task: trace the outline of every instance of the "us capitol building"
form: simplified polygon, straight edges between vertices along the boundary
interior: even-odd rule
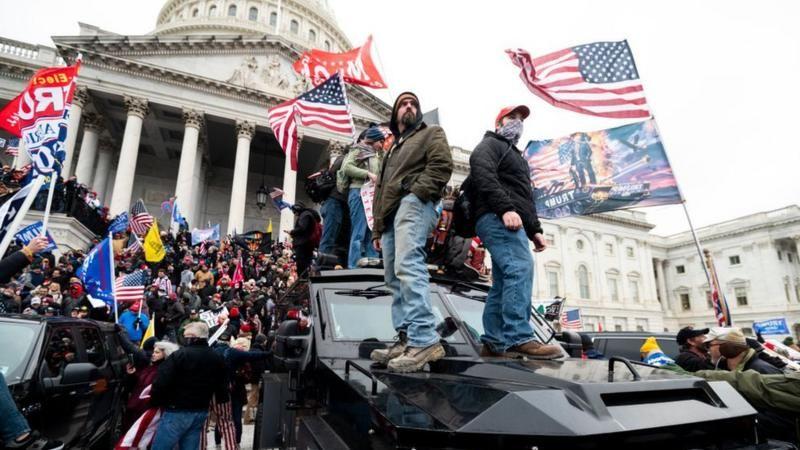
[[[158,217],[161,203],[174,195],[191,226],[219,223],[227,232],[263,229],[270,218],[281,231],[291,229],[292,213],[256,207],[256,193],[260,186],[282,188],[285,201],[311,203],[303,190],[303,180],[327,161],[329,152],[349,143],[342,136],[313,128],[300,128],[299,172],[292,171],[269,127],[266,110],[311,88],[290,66],[308,47],[337,52],[353,47],[324,0],[167,0],[157,17],[155,29],[149,34],[124,36],[81,22],[78,36],[53,36],[54,48],[0,38],[0,106],[16,96],[38,68],[73,62],[79,53],[84,58],[71,116],[68,151],[63,177],[73,175],[96,191],[112,215],[126,210],[141,197],[152,214]],[[567,298],[567,306],[581,308],[585,329],[674,331],[684,325],[707,326],[715,323],[700,259],[688,232],[666,237],[654,235],[643,211],[617,212],[543,222],[549,250],[536,256],[535,298],[544,299],[558,295]],[[779,210],[758,213],[700,229],[701,242],[713,253],[735,325],[750,329],[754,320],[785,317],[795,336],[800,330],[800,207],[795,204]],[[388,119],[391,107],[363,87],[348,85],[348,94],[356,128]],[[56,240],[65,248],[89,245],[92,234],[75,219],[56,214],[51,223]],[[469,151],[453,146],[455,185],[467,175]],[[24,155],[16,163],[25,165]]]

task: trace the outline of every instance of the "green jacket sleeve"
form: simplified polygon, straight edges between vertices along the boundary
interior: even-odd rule
[[[417,197],[425,202],[438,199],[451,176],[453,168],[451,152],[444,130],[438,127],[435,127],[427,147],[426,164],[424,171],[419,175],[410,189]]]
[[[763,375],[753,370],[741,371],[714,371],[704,370],[693,373],[694,375],[709,380],[726,381],[731,385],[754,406],[774,408],[791,411],[800,411],[800,373],[792,373],[781,375]]]
[[[353,152],[351,152],[343,164],[342,169],[346,175],[352,179],[365,180],[368,176],[369,171],[365,169],[361,168],[357,166]]]

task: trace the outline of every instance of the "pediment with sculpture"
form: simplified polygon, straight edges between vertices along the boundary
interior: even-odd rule
[[[294,98],[312,87],[306,79],[295,74],[287,75],[282,69],[280,58],[276,55],[270,55],[263,66],[255,56],[246,56],[226,81],[232,84],[263,91],[277,91],[285,93]]]

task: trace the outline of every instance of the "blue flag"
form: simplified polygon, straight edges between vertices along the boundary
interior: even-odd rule
[[[205,241],[220,241],[220,226],[221,225],[217,224],[212,227],[204,229],[193,229],[191,233],[192,237],[192,246],[193,246]]]
[[[23,245],[26,245],[34,238],[41,235],[43,224],[41,221],[37,221],[18,231],[15,236],[16,240]],[[57,246],[48,229],[46,235],[49,242],[47,247],[42,252],[49,252],[57,249]]]
[[[92,299],[102,301],[113,309],[114,305],[113,287],[114,281],[114,275],[111,263],[113,252],[111,238],[107,238],[102,241],[89,252],[84,261],[82,266],[78,269],[77,274],[82,281],[87,294]]]
[[[30,181],[21,188],[8,200],[0,206],[0,241],[2,241],[6,234],[11,223],[22,206],[25,199],[34,185],[32,181]]]
[[[109,223],[108,232],[113,233],[117,233],[124,232],[128,227],[128,215],[127,211],[125,211],[116,216],[110,224]]]
[[[787,335],[791,334],[787,322],[785,318],[777,318],[753,323],[753,330],[763,335]]]

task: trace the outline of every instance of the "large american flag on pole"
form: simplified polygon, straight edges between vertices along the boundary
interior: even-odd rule
[[[344,83],[341,74],[337,72],[320,85],[296,98],[280,104],[268,110],[268,121],[278,142],[285,153],[290,159],[292,170],[297,171],[298,163],[298,151],[297,126],[319,126],[336,133],[353,135],[354,127]]]
[[[130,213],[130,227],[133,232],[137,234],[145,234],[153,223],[153,217],[148,212],[143,202],[140,198],[132,207]]]
[[[617,42],[597,42],[568,48],[534,58],[524,49],[510,49],[506,51],[514,64],[521,69],[520,78],[533,93],[557,107],[580,113],[603,117],[628,119],[650,117],[650,113],[631,51],[626,40]]]

